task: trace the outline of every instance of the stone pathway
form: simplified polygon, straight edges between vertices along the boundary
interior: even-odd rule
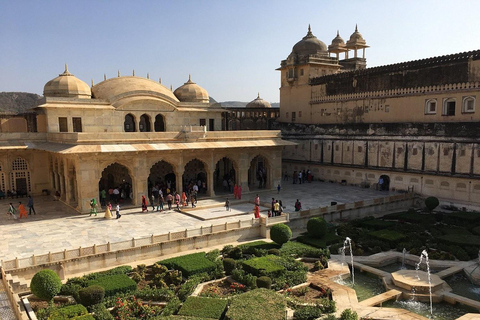
[[[7,295],[2,281],[0,281],[0,319],[3,320],[15,320],[16,318],[14,313],[12,309],[11,308],[10,302]]]

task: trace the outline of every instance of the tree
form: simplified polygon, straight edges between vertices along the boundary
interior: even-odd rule
[[[292,236],[292,232],[290,228],[287,225],[283,224],[277,224],[273,226],[272,225],[270,232],[270,238],[275,242],[280,245],[289,241]]]
[[[53,270],[49,269],[45,269],[36,273],[32,279],[30,287],[33,294],[37,297],[44,300],[50,301],[61,291],[62,283],[59,277]]]

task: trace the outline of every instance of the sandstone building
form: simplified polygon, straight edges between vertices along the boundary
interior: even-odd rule
[[[131,204],[139,205],[142,195],[149,195],[153,184],[166,181],[174,189],[181,192],[189,181],[201,181],[207,195],[214,196],[216,190],[221,189],[223,177],[227,174],[236,184],[241,184],[244,192],[256,184],[256,176],[260,169],[266,176],[265,187],[271,188],[279,183],[281,174],[281,157],[283,145],[292,144],[282,140],[279,131],[222,131],[222,109],[210,103],[208,92],[190,79],[174,91],[153,80],[135,76],[123,76],[107,79],[91,87],[70,73],[66,67],[63,73],[45,84],[43,101],[35,108],[36,117],[32,118],[13,117],[2,119],[0,141],[0,189],[4,191],[16,189],[20,193],[38,194],[59,191],[61,200],[83,212],[88,211],[90,199],[99,197],[99,190],[128,185],[126,197]]]
[[[480,131],[478,125],[480,114],[476,109],[476,98],[480,93],[480,51],[467,52],[371,68],[366,68],[365,50],[368,46],[357,28],[346,43],[338,34],[328,47],[313,35],[309,27],[307,35],[293,47],[291,54],[282,62],[279,69],[281,76],[279,125],[285,138],[298,144],[286,147],[283,156],[283,172],[291,175],[294,170],[310,169],[316,178],[339,182],[375,187],[381,176],[390,188],[409,190],[465,204],[480,205]]]

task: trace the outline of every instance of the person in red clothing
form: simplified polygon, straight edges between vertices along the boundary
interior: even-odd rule
[[[25,207],[22,203],[23,202],[19,202],[19,208],[18,206],[19,214],[19,218],[21,219],[23,217],[27,218],[27,213],[28,213]]]
[[[146,196],[142,195],[142,212],[148,212],[147,202],[145,197]]]
[[[255,219],[258,219],[260,216],[260,209],[258,205],[255,205],[254,211],[254,215]]]

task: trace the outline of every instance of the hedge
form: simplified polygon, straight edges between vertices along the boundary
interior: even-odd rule
[[[281,255],[289,256],[302,257],[315,257],[317,258],[321,256],[325,256],[329,257],[330,253],[328,249],[319,249],[309,245],[303,243],[292,241],[290,241],[284,244],[283,244],[280,250]]]
[[[163,316],[152,318],[152,320],[212,320],[209,318],[205,318],[190,316],[172,315],[170,316]]]
[[[98,285],[105,289],[105,297],[113,296],[118,293],[124,293],[136,290],[137,286],[136,282],[124,274],[116,274],[100,277],[94,280],[90,280],[87,286]]]
[[[158,263],[166,266],[170,269],[180,270],[185,277],[189,277],[195,274],[202,273],[210,273],[216,270],[216,264],[206,258],[205,252],[199,252],[201,253],[196,253],[177,257],[164,260],[157,262]]]
[[[480,235],[480,226],[476,226],[478,227],[474,227],[472,230],[473,233],[477,235]]]
[[[89,314],[85,314],[87,315],[77,316],[79,317],[72,318],[72,320],[95,320],[97,319],[93,316]]]
[[[284,296],[280,295],[273,291],[263,288],[259,288],[233,297],[225,318],[227,320],[284,320],[285,318],[286,300]]]
[[[273,255],[267,255],[267,256],[250,259],[242,262],[243,268],[245,271],[254,275],[259,276],[267,275],[268,276],[273,277],[277,276],[285,271],[285,270],[278,262],[281,258],[277,256]]]
[[[320,217],[313,217],[308,220],[307,225],[307,229],[308,233],[311,237],[318,238],[323,238],[327,233],[327,223],[324,218]]]
[[[85,288],[80,289],[78,293],[80,300],[83,305],[88,307],[89,306],[101,303],[103,301],[105,294],[105,289],[102,287],[97,285],[93,285]]]
[[[305,244],[310,245],[316,248],[326,248],[326,246],[337,243],[341,238],[341,237],[333,233],[329,233],[331,234],[326,234],[323,238],[319,239],[308,235],[304,235],[297,237],[297,241]]]
[[[275,224],[277,225],[273,225],[270,229],[270,238],[275,242],[280,245],[287,242],[291,239],[292,235],[292,232],[289,226],[285,224]]]
[[[49,319],[70,319],[88,314],[86,307],[80,304],[76,304],[54,309],[49,315]]]
[[[53,270],[49,269],[43,269],[35,274],[32,279],[30,287],[33,294],[39,298],[50,301],[60,292],[62,287],[62,283],[59,277]]]
[[[220,319],[222,316],[228,304],[228,300],[211,298],[205,297],[188,297],[180,309],[177,315],[205,317],[204,318]]]
[[[369,235],[370,235],[381,240],[383,240],[387,241],[391,243],[393,242],[397,242],[406,238],[406,237],[407,236],[402,233],[396,231],[386,229],[375,231],[369,233]]]
[[[453,220],[456,220],[464,222],[471,223],[479,222],[480,220],[480,213],[478,212],[465,212],[460,211],[456,212],[452,212],[447,214],[445,214],[445,218]]]
[[[473,235],[467,234],[449,234],[438,237],[439,240],[445,243],[457,245],[462,246],[479,246],[480,244],[480,236]]]
[[[255,250],[262,249],[264,250],[277,249],[281,246],[276,243],[272,242],[268,242],[260,240],[261,241],[256,241],[244,244],[238,246],[242,251],[242,252],[247,254],[251,254],[255,253]]]
[[[80,285],[82,287],[87,287],[89,282],[89,281],[106,276],[112,275],[125,274],[132,272],[133,268],[130,266],[120,266],[104,271],[100,272],[96,272],[88,274],[82,277],[75,277],[68,279],[66,283],[67,285],[74,284]]]
[[[430,214],[413,213],[407,212],[402,212],[400,213],[396,213],[388,214],[383,217],[384,219],[401,220],[413,223],[421,223],[430,224],[435,222],[435,218],[434,215]]]
[[[369,228],[378,229],[385,229],[393,226],[397,224],[396,223],[392,221],[386,221],[378,219],[372,219],[370,220],[369,220],[362,222],[362,226]]]

